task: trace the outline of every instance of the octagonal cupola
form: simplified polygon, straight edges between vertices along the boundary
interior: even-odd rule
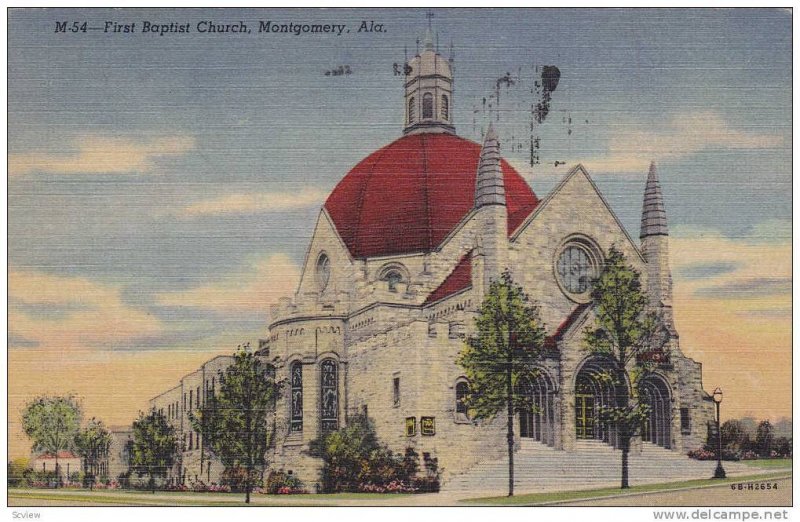
[[[429,26],[425,37],[422,51],[410,60],[406,69],[405,96],[405,121],[404,134],[425,133],[456,133],[452,119],[453,111],[453,91],[452,60],[443,57],[434,46],[432,31]]]

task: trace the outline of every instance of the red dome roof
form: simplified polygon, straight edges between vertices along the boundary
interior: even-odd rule
[[[431,251],[444,239],[474,206],[475,183],[481,148],[478,144],[451,134],[413,134],[401,138],[371,154],[354,167],[342,180],[327,199],[325,207],[352,255],[357,258]],[[524,180],[504,159],[501,164],[505,182],[509,235],[538,204],[538,199]]]

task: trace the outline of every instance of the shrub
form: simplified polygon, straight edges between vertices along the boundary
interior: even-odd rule
[[[245,491],[247,472],[245,468],[238,466],[233,467],[229,467],[224,470],[221,478],[222,484],[230,487],[231,491],[239,493]],[[261,487],[262,484],[261,475],[257,470],[253,470],[250,475],[251,479],[250,481],[252,488]]]
[[[19,458],[8,462],[7,467],[7,482],[9,487],[13,487],[18,486],[26,482],[26,477],[29,471],[32,471],[29,466],[29,459],[25,458]]]
[[[717,455],[716,451],[712,451],[704,448],[690,451],[686,454],[691,458],[704,461],[717,459]],[[739,454],[730,450],[723,449],[722,454],[722,460],[727,461],[736,461],[740,460]]]
[[[130,480],[130,476],[131,474],[129,470],[125,472],[121,473],[117,476],[116,481],[120,484],[120,488],[127,489],[131,487]]]
[[[265,486],[263,489],[265,494],[290,494],[305,493],[303,483],[290,471],[287,473],[282,471],[271,471],[266,480]]]
[[[716,460],[716,454],[713,452],[706,449],[696,449],[688,452],[687,454],[690,458],[703,461],[710,460]]]
[[[229,493],[231,492],[231,488],[229,486],[225,485],[219,485],[215,483],[213,483],[208,487],[207,491],[209,492],[218,493]]]
[[[793,453],[792,450],[792,439],[787,437],[778,437],[774,439],[773,446],[773,450],[776,454],[777,457],[787,458],[791,458]]]
[[[386,445],[379,442],[372,421],[364,414],[352,416],[346,427],[319,437],[310,443],[310,454],[323,459],[323,466],[320,479],[322,492],[395,492],[438,491],[439,483],[438,461],[426,457],[426,471],[424,477],[418,477],[419,467],[419,456],[413,448],[407,448],[403,455],[391,451]]]

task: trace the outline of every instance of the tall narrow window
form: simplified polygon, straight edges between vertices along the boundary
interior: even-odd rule
[[[197,386],[196,391],[196,395],[197,407],[199,408],[202,406],[201,401],[200,386]]]
[[[400,377],[396,375],[393,379],[393,406],[400,406]]]
[[[338,372],[337,363],[331,359],[327,359],[321,362],[321,426],[322,432],[328,432],[338,430]]]
[[[415,99],[416,98],[412,97],[409,99],[408,106],[408,122],[410,123],[414,123],[415,117]]]
[[[449,100],[447,95],[442,95],[441,100],[441,116],[443,120],[447,121],[449,118]]]
[[[426,93],[423,95],[422,108],[422,119],[429,119],[433,118],[434,113],[433,108],[433,95],[430,93]]]
[[[459,381],[456,385],[456,395],[455,399],[456,412],[457,416],[461,418],[468,418],[468,411],[466,402],[466,398],[469,392],[469,386],[468,382],[464,381]]]
[[[290,375],[291,391],[291,414],[290,431],[295,432],[302,432],[303,428],[303,386],[302,363],[296,362],[291,365]]]
[[[680,418],[681,434],[691,434],[690,415],[690,409],[685,407],[680,409]]]
[[[193,408],[193,390],[190,390],[189,393],[189,411],[191,412]]]

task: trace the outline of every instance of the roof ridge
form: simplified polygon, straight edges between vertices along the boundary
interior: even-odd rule
[[[471,260],[473,249],[471,249],[462,256],[453,268],[442,281],[426,298],[422,306],[427,306],[436,303],[468,288],[472,286],[471,278],[472,274],[471,268],[472,268]],[[451,282],[455,275],[460,270],[468,270],[468,283],[445,292],[443,290],[443,295],[439,296],[437,292],[446,287],[447,284]]]

